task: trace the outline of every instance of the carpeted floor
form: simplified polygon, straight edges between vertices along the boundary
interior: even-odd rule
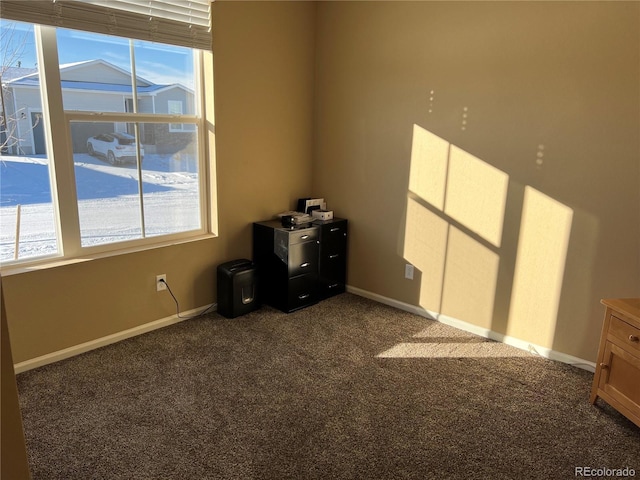
[[[17,376],[33,480],[154,479],[576,479],[575,467],[632,468],[640,476],[640,429],[600,400],[597,407],[588,404],[592,373],[541,358],[351,294],[343,294],[289,315],[267,307],[233,320],[216,315],[184,322]]]

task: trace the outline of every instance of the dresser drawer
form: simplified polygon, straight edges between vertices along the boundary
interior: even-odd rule
[[[603,391],[611,396],[626,409],[633,412],[640,413],[638,406],[640,403],[640,358],[631,354],[625,349],[611,342],[606,342],[603,359],[603,364],[599,381],[599,388]]]
[[[610,319],[609,334],[618,339],[627,347],[631,347],[631,351],[635,351],[636,354],[640,355],[640,329],[637,328],[618,318],[613,314]]]

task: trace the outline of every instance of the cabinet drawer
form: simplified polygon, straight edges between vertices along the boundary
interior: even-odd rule
[[[289,311],[292,311],[317,302],[317,278],[313,275],[302,275],[289,280],[288,291],[288,299],[287,303]]]
[[[290,246],[289,251],[288,265],[289,277],[317,272],[318,266],[318,244],[314,241],[310,242],[307,242],[295,244]]]
[[[332,280],[327,281],[322,279],[319,282],[319,298],[324,299],[328,298],[335,295],[345,292],[345,285],[343,282]]]
[[[610,319],[609,334],[621,341],[623,345],[630,347],[635,354],[640,356],[640,329],[637,328],[618,318],[613,314]]]
[[[311,227],[309,228],[296,230],[289,232],[289,244],[293,245],[305,242],[314,241],[318,240],[318,229],[315,227]]]
[[[319,274],[321,279],[336,280],[344,283],[346,276],[346,260],[343,254],[335,253],[321,258],[320,261]]]
[[[321,241],[324,249],[329,252],[342,251],[346,250],[347,234],[347,220],[341,220],[326,224],[321,225]]]

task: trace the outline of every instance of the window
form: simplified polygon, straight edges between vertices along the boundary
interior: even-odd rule
[[[181,101],[172,100],[168,100],[168,113],[174,115],[181,115],[183,112],[183,105]]]
[[[34,25],[0,21],[0,76],[2,83],[0,98],[0,260],[4,262],[59,253],[56,215],[51,191],[50,160],[45,139],[48,126],[43,120],[42,109],[39,101],[28,102],[29,98],[38,100],[41,96],[40,76],[35,53]],[[8,88],[8,85],[17,83],[26,78],[29,84],[21,89]]]
[[[168,103],[168,113],[172,115],[176,115],[178,116],[183,114],[183,101],[169,100]],[[190,131],[194,131],[194,124],[177,124],[175,123],[170,125],[170,132]]]
[[[2,68],[0,186],[0,260],[3,264],[39,260],[43,255],[69,257],[152,244],[197,236],[211,231],[206,157],[207,153],[202,93],[202,51],[197,49],[69,29],[22,23],[1,19],[2,34]]]

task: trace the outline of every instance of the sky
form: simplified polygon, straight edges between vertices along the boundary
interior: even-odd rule
[[[179,83],[190,88],[194,88],[193,69],[193,62],[190,50],[186,48],[135,40],[136,72],[138,76],[157,84],[168,84]],[[129,43],[127,39],[59,28],[57,31],[59,63],[64,64],[97,59],[102,59],[116,65],[124,70],[131,71]],[[15,67],[19,61],[22,68],[34,68],[37,64],[33,29],[30,25],[0,20],[2,35],[0,51],[0,58],[2,65],[10,64]],[[13,30],[8,26],[15,25]]]

